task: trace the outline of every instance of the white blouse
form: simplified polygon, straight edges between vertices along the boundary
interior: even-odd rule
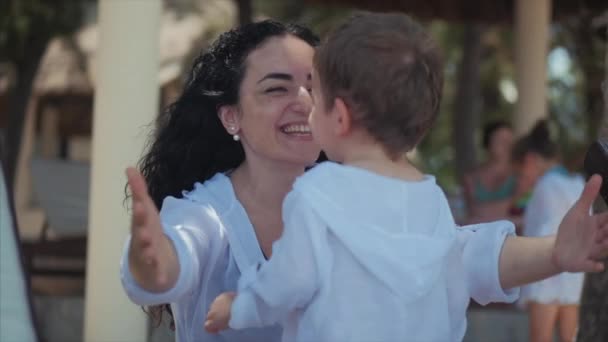
[[[192,191],[184,193],[182,198],[167,197],[163,203],[160,214],[164,231],[173,243],[177,252],[180,270],[178,279],[174,287],[162,293],[152,293],[141,288],[134,279],[129,269],[128,256],[129,240],[126,243],[121,264],[121,277],[123,286],[131,300],[138,305],[146,306],[164,303],[171,303],[176,329],[176,341],[243,342],[264,341],[275,342],[280,340],[281,330],[279,326],[241,330],[226,330],[217,335],[209,334],[204,330],[204,323],[210,304],[222,292],[236,290],[241,270],[263,261],[264,257],[252,226],[244,209],[236,197],[230,179],[223,174],[217,174],[203,184],[197,183]]]

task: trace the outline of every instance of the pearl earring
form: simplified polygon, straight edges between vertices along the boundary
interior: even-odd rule
[[[239,135],[235,133],[235,134],[231,135],[233,136],[233,140],[235,141],[239,141],[240,140],[240,136]],[[236,130],[237,129],[233,126],[231,126],[230,129],[231,132],[235,132]]]

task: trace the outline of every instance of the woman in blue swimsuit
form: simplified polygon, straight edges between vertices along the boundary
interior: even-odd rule
[[[497,121],[484,125],[483,136],[483,146],[486,152],[487,161],[464,177],[465,198],[467,206],[467,223],[476,223],[490,221],[507,217],[517,186],[516,178],[513,173],[510,156],[514,137],[512,129],[506,122]]]

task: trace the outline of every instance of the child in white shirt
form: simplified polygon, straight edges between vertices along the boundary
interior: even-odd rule
[[[599,270],[600,265],[589,260],[606,252],[606,242],[594,242],[599,232],[606,231],[606,226],[589,219],[584,209],[578,209],[564,219],[561,234],[568,238],[568,244],[562,243],[562,237],[522,241],[514,236],[514,226],[506,220],[457,230],[443,193],[432,176],[422,174],[405,158],[405,153],[415,147],[434,122],[438,114],[443,78],[439,49],[420,25],[402,14],[361,14],[341,25],[316,52],[312,92],[315,105],[309,120],[313,135],[329,158],[342,164],[322,163],[297,180],[283,204],[284,233],[275,243],[270,260],[242,272],[237,293],[221,294],[211,307],[205,327],[210,333],[229,328],[260,327],[275,323],[283,324],[283,341],[461,341],[466,329],[466,310],[470,297],[483,304],[493,301],[513,302],[517,298],[519,285],[563,271],[576,269]],[[586,196],[592,198],[580,205],[587,206],[596,194],[599,180],[595,179]],[[584,235],[571,233],[580,222],[589,228]]]

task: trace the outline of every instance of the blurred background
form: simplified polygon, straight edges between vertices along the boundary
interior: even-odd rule
[[[119,309],[110,314],[94,304],[115,299],[105,292],[100,300],[86,290],[95,288],[97,281],[90,278],[100,264],[90,260],[92,248],[97,248],[97,258],[102,258],[107,245],[91,242],[91,219],[98,211],[90,205],[95,187],[91,167],[94,151],[93,132],[99,132],[95,142],[111,141],[121,122],[95,118],[96,91],[103,76],[97,63],[108,63],[101,48],[104,27],[99,22],[99,10],[103,3],[130,3],[131,12],[122,11],[129,19],[130,25],[119,27],[137,38],[139,23],[145,21],[150,3],[159,2],[158,39],[153,42],[158,49],[157,73],[149,78],[158,93],[149,105],[154,109],[147,120],[138,124],[145,136],[158,110],[170,103],[180,91],[193,58],[220,33],[238,24],[268,18],[307,24],[322,35],[355,10],[402,11],[422,21],[440,44],[444,53],[446,79],[440,117],[430,134],[410,156],[425,172],[434,174],[449,197],[456,219],[463,223],[468,221],[465,178],[483,162],[490,159],[489,150],[483,147],[483,126],[498,120],[508,123],[515,139],[524,134],[540,119],[549,119],[554,138],[560,145],[564,163],[574,171],[580,171],[586,147],[600,135],[608,135],[608,110],[602,90],[608,71],[607,41],[608,3],[604,0],[507,0],[501,1],[445,0],[332,0],[54,0],[7,0],[0,5],[0,152],[10,201],[17,229],[16,239],[24,271],[25,283],[32,300],[35,328],[44,341],[54,341],[109,340],[95,337],[93,323],[85,322],[95,315],[122,317]],[[488,308],[473,307],[467,341],[521,341],[527,337],[525,313],[510,306],[496,306]],[[172,331],[163,325],[156,330],[146,323],[146,332],[139,338],[154,341],[173,341]],[[107,253],[115,269],[98,272],[118,278],[118,263],[110,256],[120,254],[121,244]],[[138,160],[136,155],[124,158],[123,167]],[[125,237],[128,225],[112,228]],[[124,212],[123,197],[113,198]],[[125,301],[124,295],[116,291],[117,301]],[[112,153],[120,156],[121,150],[113,149]],[[139,39],[129,43],[138,47]]]

